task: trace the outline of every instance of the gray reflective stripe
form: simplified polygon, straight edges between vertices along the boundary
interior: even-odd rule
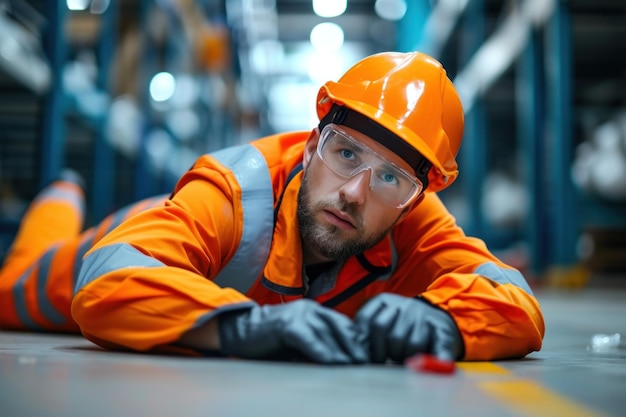
[[[487,262],[479,266],[474,272],[496,282],[503,284],[512,284],[524,290],[529,294],[533,295],[533,292],[523,276],[518,270],[503,268],[491,262]]]
[[[78,193],[64,189],[55,187],[50,187],[41,192],[37,198],[37,203],[44,201],[51,200],[64,200],[69,203],[73,205],[78,212],[83,213],[85,209],[85,203],[83,198]]]
[[[38,305],[39,310],[45,318],[55,325],[60,325],[66,322],[65,318],[52,304],[48,298],[46,291],[47,280],[51,262],[59,247],[53,247],[48,251],[38,260],[37,264],[27,270],[18,280],[13,288],[16,312],[21,322],[29,328],[34,329],[42,328],[32,318],[28,311],[28,302],[25,289],[26,280],[32,274],[34,267],[38,268],[35,280],[37,290],[35,303]]]
[[[165,266],[163,263],[153,258],[142,253],[132,246],[126,243],[119,243],[103,247],[91,253],[84,259],[74,290],[74,294],[93,281],[105,274],[114,271],[127,268],[144,268]]]
[[[48,252],[39,260],[39,269],[37,275],[37,285],[38,303],[40,311],[51,323],[59,325],[63,324],[66,320],[64,316],[56,310],[48,298],[46,292],[46,287],[51,263],[58,249],[57,246]]]
[[[41,327],[33,321],[28,311],[25,290],[25,284],[27,279],[31,274],[36,265],[34,265],[27,270],[23,274],[14,285],[12,291],[15,304],[15,311],[21,322],[29,329],[38,329]]]
[[[250,145],[243,145],[225,149],[212,154],[216,159],[233,172],[239,183],[242,192],[243,224],[241,241],[235,254],[229,262],[220,272],[214,281],[219,286],[233,288],[244,294],[251,288],[257,278],[261,275],[269,254],[274,225],[273,210],[274,199],[271,179],[265,158],[257,149]]]
[[[72,273],[73,277],[72,276],[74,288],[76,286],[77,278],[81,268],[82,264],[82,259],[86,252],[91,248],[93,244],[94,236],[90,235],[88,238],[81,242],[77,249],[74,261]]]

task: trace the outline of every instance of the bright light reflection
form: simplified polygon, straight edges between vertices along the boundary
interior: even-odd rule
[[[383,19],[392,21],[396,21],[401,19],[406,14],[407,6],[405,0],[376,0],[375,7],[375,13]]]
[[[173,152],[173,147],[170,136],[164,129],[156,129],[147,134],[145,145],[145,150],[149,159],[149,162],[157,169],[161,169],[165,164],[169,156],[171,156]]]
[[[300,80],[286,79],[278,80],[270,87],[268,94],[268,101],[270,110],[268,115],[271,126],[276,131],[307,130],[315,125],[312,123],[313,117],[316,121],[315,105],[315,98],[320,85],[309,83],[304,83]]]
[[[162,72],[155,75],[151,80],[149,89],[152,99],[158,102],[162,102],[167,100],[171,98],[175,91],[176,83],[174,78],[172,74],[166,72]]]
[[[334,17],[338,16],[344,13],[347,7],[347,0],[313,0],[313,10],[318,16],[327,18]]]
[[[200,83],[193,78],[190,74],[178,74],[175,81],[175,90],[171,99],[171,104],[178,108],[183,108],[190,107],[193,103],[199,99],[201,87]]]
[[[257,43],[251,48],[250,55],[250,62],[252,66],[258,73],[267,74],[284,66],[285,51],[283,46],[280,42],[273,40],[264,40]]]
[[[90,12],[94,14],[103,14],[108,8],[110,4],[110,0],[92,0],[90,8]]]
[[[88,8],[90,0],[67,0],[66,2],[68,10],[85,10]]]
[[[319,51],[331,52],[336,51],[342,47],[344,40],[344,33],[342,28],[337,24],[329,22],[325,22],[317,25],[313,28],[310,34],[310,41],[314,48]]]
[[[344,62],[335,54],[324,54],[320,53],[318,54],[311,55],[308,65],[308,74],[310,78],[316,85],[320,85],[330,80],[336,80],[341,76],[345,69]]]

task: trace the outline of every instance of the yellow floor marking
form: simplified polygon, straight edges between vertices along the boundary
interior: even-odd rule
[[[478,386],[486,392],[502,402],[505,406],[509,406],[513,411],[520,415],[531,417],[552,417],[556,416],[579,417],[602,417],[603,415],[584,406],[532,381],[519,379],[515,379],[508,381],[491,381],[479,382]]]
[[[498,374],[502,375],[512,373],[507,369],[497,365],[491,362],[457,362],[456,367],[466,372],[475,373],[481,373]]]

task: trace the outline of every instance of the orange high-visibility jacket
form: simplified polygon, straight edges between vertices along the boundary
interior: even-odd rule
[[[539,305],[522,274],[498,260],[480,240],[465,236],[436,194],[430,193],[392,231],[388,237],[372,248],[347,260],[342,266],[317,279],[310,289],[303,280],[301,245],[296,217],[297,197],[302,175],[298,170],[308,131],[276,135],[200,157],[189,171],[183,175],[171,196],[164,205],[148,209],[128,219],[101,239],[84,257],[71,308],[72,315],[85,336],[99,345],[145,351],[173,345],[184,332],[205,322],[226,309],[248,307],[250,303],[273,304],[309,297],[352,317],[369,298],[384,291],[412,297],[421,295],[450,313],[461,331],[465,345],[465,360],[482,360],[522,356],[541,348],[544,324]]]

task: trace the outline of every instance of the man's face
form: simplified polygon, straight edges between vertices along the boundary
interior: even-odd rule
[[[342,260],[359,253],[374,245],[384,238],[410,206],[402,209],[387,205],[375,197],[369,187],[371,171],[365,170],[351,178],[345,178],[336,174],[321,160],[316,152],[319,134],[311,137],[307,143],[303,162],[304,172],[301,188],[298,197],[298,219],[306,264],[331,260]],[[389,161],[410,172],[411,168],[398,156],[367,136],[352,129],[342,127],[351,135]]]

